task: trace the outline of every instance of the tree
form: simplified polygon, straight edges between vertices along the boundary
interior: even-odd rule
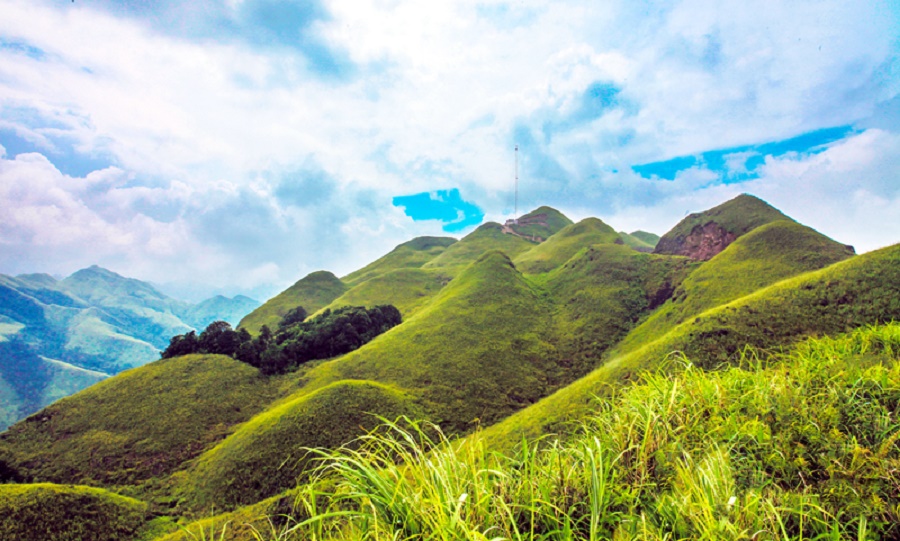
[[[205,353],[226,355],[234,357],[241,344],[240,335],[232,329],[230,324],[224,321],[214,321],[199,335],[199,347],[201,351]]]
[[[169,346],[162,352],[161,356],[163,359],[168,358],[191,354],[199,352],[199,342],[195,331],[191,331],[183,335],[177,335],[171,338]]]
[[[304,321],[308,315],[307,311],[301,306],[297,306],[286,313],[279,322],[279,330]]]

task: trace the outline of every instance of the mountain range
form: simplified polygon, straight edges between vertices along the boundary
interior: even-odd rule
[[[232,299],[218,296],[194,305],[167,297],[147,282],[124,277],[95,265],[78,271],[60,281],[47,274],[0,275],[0,423],[0,430],[63,397],[74,393],[119,372],[157,360],[173,335],[203,328],[216,319],[237,322],[261,303],[247,297],[237,296]]]
[[[662,237],[642,232],[620,233],[596,217],[575,222],[546,206],[504,224],[485,223],[462,239],[420,236],[343,278],[326,271],[313,272],[245,316],[238,327],[256,338],[276,329],[291,310],[301,306],[311,315],[345,306],[395,305],[404,322],[348,354],[301,364],[296,371],[268,376],[247,364],[223,355],[195,354],[159,360],[104,380],[35,413],[0,435],[0,476],[10,484],[0,486],[0,508],[11,517],[41,512],[39,522],[91,533],[93,539],[188,540],[223,530],[216,539],[258,539],[259,529],[285,525],[285,514],[320,525],[316,509],[330,489],[338,518],[347,513],[350,495],[316,480],[317,448],[349,453],[367,441],[357,439],[395,418],[421,419],[462,444],[519,457],[539,441],[553,448],[587,430],[580,424],[598,411],[609,411],[626,390],[670,379],[678,385],[686,369],[714,374],[732,367],[762,372],[776,356],[823,336],[835,336],[900,319],[900,244],[864,254],[799,223],[754,196],[744,195],[686,218]],[[758,450],[765,442],[788,441],[807,492],[790,495],[813,506],[829,497],[810,490],[837,490],[825,473],[802,477],[804,464],[813,459],[811,436],[790,423],[793,405],[779,403],[777,409],[737,424],[753,434],[733,444],[763,461],[777,459]],[[658,491],[687,490],[688,459],[675,447],[650,451],[631,492],[645,490],[652,475],[668,479]],[[100,316],[103,295],[91,296],[54,283],[33,302],[97,313],[90,326],[112,325]],[[888,531],[892,506],[900,506],[900,496],[887,487],[854,512],[854,521],[868,508],[886,510],[859,524]],[[845,451],[861,458],[895,452],[895,428],[884,427],[882,441],[855,440]],[[874,367],[894,350],[883,340],[873,349],[847,355],[848,361]],[[183,333],[163,299],[154,299],[154,328]],[[858,491],[882,473],[834,472]],[[687,529],[686,523],[641,500],[658,524]],[[779,484],[774,471],[755,471],[730,482]],[[628,462],[645,449],[649,431],[644,440],[622,450],[614,462]],[[26,540],[40,538],[12,519],[0,526]],[[461,520],[466,491],[447,505],[455,525]],[[593,492],[566,496],[575,510],[595,501]],[[679,414],[672,411],[648,416],[641,431]],[[715,386],[687,402],[717,403]],[[65,510],[60,502],[77,497],[84,503],[82,511]],[[713,507],[726,516],[734,500],[724,499]],[[16,277],[25,287],[48,279]],[[6,322],[5,330],[44,320]],[[619,516],[631,511],[622,504],[609,504]],[[87,296],[99,306],[72,305]],[[376,508],[375,494],[364,494],[366,505]],[[868,386],[852,396],[876,396]],[[532,495],[531,502],[562,495]],[[675,405],[675,388],[665,404]],[[703,419],[719,415],[710,408]],[[399,478],[415,475],[410,467]]]

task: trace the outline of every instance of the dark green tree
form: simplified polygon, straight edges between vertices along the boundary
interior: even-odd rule
[[[199,342],[195,331],[191,331],[183,335],[177,335],[171,338],[169,346],[162,352],[161,358],[168,358],[191,354],[200,352]]]
[[[283,329],[295,324],[303,322],[307,318],[308,314],[306,310],[301,306],[297,306],[286,313],[279,322],[279,329]]]

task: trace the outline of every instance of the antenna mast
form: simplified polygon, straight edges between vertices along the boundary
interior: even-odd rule
[[[518,201],[518,146],[516,143],[515,148],[515,189],[514,218],[517,223],[518,215],[518,207],[517,209]]]

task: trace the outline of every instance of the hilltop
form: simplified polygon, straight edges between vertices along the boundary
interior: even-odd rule
[[[759,226],[779,220],[792,220],[780,211],[760,199],[748,194],[743,194],[731,200],[704,212],[690,214],[659,239],[653,253],[673,255],[683,255],[694,259],[707,260],[723,250],[732,242],[742,235]]]
[[[707,211],[691,215],[660,238],[646,232],[620,233],[596,217],[574,223],[554,208],[542,207],[506,224],[486,223],[461,239],[423,236],[402,244],[370,264],[341,278],[325,270],[310,274],[245,317],[239,327],[245,336],[266,336],[263,325],[274,331],[299,307],[311,315],[350,306],[395,305],[403,316],[403,322],[347,354],[300,364],[296,371],[264,376],[252,366],[222,355],[190,355],[162,360],[126,372],[58,402],[0,435],[0,475],[32,483],[80,484],[118,492],[149,506],[149,512],[178,519],[197,518],[207,537],[227,523],[230,539],[253,539],[249,524],[265,527],[259,516],[291,514],[301,520],[322,511],[303,496],[317,493],[316,505],[329,505],[333,477],[321,478],[314,446],[330,457],[374,450],[366,445],[389,445],[391,430],[413,430],[402,445],[418,445],[442,433],[462,453],[499,452],[513,462],[522,445],[562,450],[578,440],[584,422],[615,413],[621,396],[648,396],[665,381],[693,389],[683,373],[710,373],[709,385],[740,385],[738,376],[715,380],[728,365],[764,378],[773,363],[801,363],[785,356],[811,338],[857,332],[892,344],[894,330],[862,330],[900,317],[900,245],[858,256],[849,247],[795,221],[754,196],[744,195]],[[639,511],[658,528],[694,535],[692,518],[672,525],[651,496],[650,482],[659,482],[658,492],[676,497],[700,467],[671,448],[658,458],[659,468],[628,485],[616,498],[644,493],[627,508],[610,507],[616,517]],[[719,464],[769,463],[788,479],[804,468],[730,448],[717,439],[696,460]],[[875,362],[895,371],[893,346],[880,345],[871,353],[846,353],[847,373]],[[611,446],[636,439],[637,421],[606,422],[602,441]],[[170,532],[169,540],[190,538],[161,520],[143,520],[143,540]],[[609,473],[631,462],[627,445],[606,458]],[[557,507],[557,518],[587,528],[579,508]],[[893,498],[855,477],[843,489]],[[408,421],[389,429],[381,423],[401,417],[429,422],[421,433]],[[355,518],[336,518],[335,535],[353,534]],[[418,536],[392,519],[383,524],[392,534]],[[87,301],[60,290],[52,294],[76,308]],[[760,490],[739,466],[734,474],[748,490]],[[792,442],[792,436],[773,420],[768,429]],[[22,278],[34,287],[50,283],[43,276]],[[360,496],[377,508],[378,494],[360,491]],[[453,489],[452,502],[471,491],[470,486]],[[874,504],[866,504],[867,522],[875,525]],[[840,500],[824,495],[830,514]],[[890,443],[885,439],[866,443],[868,450]],[[400,478],[381,488],[400,490]],[[716,424],[703,416],[701,432]],[[815,490],[832,485],[815,477]],[[587,493],[577,492],[576,501],[589,501]],[[673,482],[672,468],[686,472]],[[440,482],[430,477],[420,488]],[[416,465],[403,470],[416,476]]]

